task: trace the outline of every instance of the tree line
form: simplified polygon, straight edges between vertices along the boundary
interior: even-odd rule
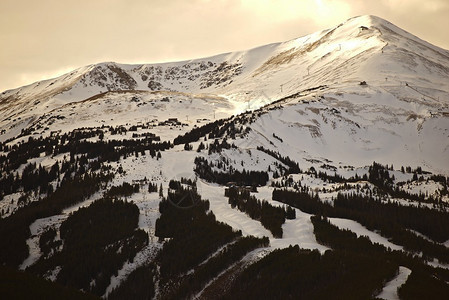
[[[197,293],[202,290],[209,281],[215,278],[224,270],[225,270],[234,263],[240,261],[246,254],[255,249],[261,247],[267,247],[269,244],[269,240],[267,237],[261,238],[250,236],[238,238],[235,242],[231,243],[223,248],[220,252],[212,257],[205,263],[195,267],[192,273],[180,279],[180,282],[176,290],[173,290],[165,297],[173,299],[187,299],[193,297]]]
[[[165,198],[160,201],[159,208],[161,215],[156,222],[156,235],[162,240],[169,238],[164,244],[162,251],[158,254],[157,261],[160,266],[160,274],[162,282],[167,282],[194,267],[206,259],[209,254],[215,251],[221,246],[241,235],[241,233],[233,231],[230,226],[216,221],[213,213],[209,211],[209,202],[202,200],[200,195],[198,195],[195,189],[183,188],[182,186],[176,190],[168,192],[169,199]],[[186,199],[190,197],[194,199]]]
[[[381,260],[385,262],[387,261],[397,266],[405,266],[413,271],[405,283],[399,288],[398,293],[401,299],[446,299],[449,295],[449,287],[446,283],[449,278],[449,272],[447,269],[435,268],[425,265],[421,259],[401,251],[394,251],[387,249],[381,245],[376,243],[372,243],[367,237],[362,236],[358,237],[355,233],[349,230],[341,229],[330,223],[326,217],[318,216],[310,217],[314,227],[314,233],[319,243],[332,247],[333,251],[344,251],[351,255],[355,256],[362,254]],[[380,292],[378,288],[376,295]]]
[[[37,219],[59,214],[61,213],[63,209],[86,199],[99,190],[102,185],[112,179],[112,174],[106,173],[100,173],[98,174],[89,172],[82,175],[77,174],[72,178],[68,178],[61,183],[60,187],[51,194],[39,201],[33,202],[17,211],[17,212],[5,219],[0,219],[0,239],[9,242],[0,248],[0,262],[7,265],[17,267],[29,254],[29,250],[26,241],[30,235],[29,225]]]
[[[232,285],[221,299],[355,299],[371,299],[376,292],[382,288],[384,281],[394,277],[397,268],[393,263],[361,253],[356,255],[339,250],[327,251],[322,255],[316,250],[304,250],[296,246],[273,251],[247,268],[234,280]]]
[[[30,271],[42,276],[50,270],[54,270],[57,266],[61,267],[56,279],[61,284],[90,292],[99,296],[103,295],[110,281],[112,275],[116,276],[118,271],[126,260],[133,262],[135,256],[149,241],[147,233],[138,228],[139,210],[136,205],[126,201],[104,198],[93,202],[90,206],[81,208],[69,216],[60,226],[60,236],[63,241],[63,246],[61,250],[48,257],[43,257],[35,264],[29,267]]]
[[[232,208],[237,208],[241,211],[246,213],[252,219],[260,221],[262,225],[272,233],[275,238],[282,238],[283,233],[282,226],[285,222],[286,219],[296,219],[296,211],[289,206],[279,207],[273,206],[265,200],[261,201],[254,196],[250,196],[250,191],[244,188],[235,187],[226,188],[225,196],[229,198],[228,202]]]
[[[345,194],[339,193],[333,203],[333,206],[320,200],[317,194],[311,195],[306,192],[300,192],[288,190],[275,189],[272,195],[273,199],[300,209],[304,212],[331,217],[345,218],[357,221],[366,227],[371,230],[379,230],[383,236],[392,239],[393,242],[404,246],[407,250],[425,253],[423,258],[437,258],[442,262],[449,262],[449,249],[437,243],[446,241],[449,237],[449,213],[425,207],[405,206],[390,202],[385,203],[368,196],[364,196],[357,194]],[[415,230],[433,239],[435,242],[429,241],[411,232],[410,229]]]
[[[194,161],[195,163],[195,167],[194,171],[198,174],[199,177],[206,180],[206,181],[218,183],[225,186],[229,182],[235,182],[240,185],[247,186],[264,186],[268,182],[269,176],[267,172],[263,171],[246,171],[245,169],[241,172],[237,170],[233,170],[232,173],[228,173],[220,172],[212,170],[213,163],[209,163],[205,158],[200,157],[196,157]]]

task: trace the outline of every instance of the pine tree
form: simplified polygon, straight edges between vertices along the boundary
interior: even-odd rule
[[[159,193],[159,197],[161,197],[162,199],[163,195],[163,190],[162,183],[160,184]]]
[[[201,142],[198,147],[197,152],[201,152],[201,150],[205,149],[205,144],[204,146],[203,142]]]

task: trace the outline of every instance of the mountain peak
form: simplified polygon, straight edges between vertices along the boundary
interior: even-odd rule
[[[357,85],[363,81],[384,85],[402,85],[406,82],[412,86],[442,91],[441,96],[435,98],[438,103],[449,91],[449,85],[446,79],[449,74],[449,52],[427,43],[379,17],[371,15],[364,15],[349,19],[338,26],[286,42],[270,44],[245,51],[221,54],[211,57],[171,63],[129,65],[112,62],[104,62],[83,67],[56,78],[34,83],[28,86],[4,92],[0,96],[0,111],[5,117],[0,122],[0,128],[21,128],[17,123],[16,116],[22,114],[21,119],[36,119],[35,105],[40,104],[40,112],[48,112],[68,103],[75,103],[109,91],[118,91],[129,90],[173,92],[196,94],[209,94],[225,96],[239,107],[237,111],[245,110],[249,105],[253,109],[299,92],[320,86],[327,86],[331,87]]]
[[[359,22],[360,24],[364,23],[368,25],[373,25],[385,23],[389,23],[388,21],[380,17],[373,15],[361,15],[353,17],[352,17],[347,20],[346,22],[355,21],[355,22]]]

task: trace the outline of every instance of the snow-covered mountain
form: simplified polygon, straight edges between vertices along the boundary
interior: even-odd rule
[[[352,252],[359,245],[350,239],[365,235],[368,241],[380,244],[370,247],[362,237],[363,250],[351,255],[374,251],[372,257],[383,255],[380,262],[392,261],[373,282],[359,282],[372,293],[358,298],[380,297],[397,298],[397,288],[404,284],[404,294],[420,282],[426,287],[441,284],[435,293],[447,291],[442,279],[448,281],[449,233],[447,229],[449,157],[449,51],[434,46],[378,17],[361,15],[332,28],[286,42],[196,60],[157,64],[127,65],[110,62],[86,66],[56,78],[0,93],[0,239],[13,239],[9,247],[0,248],[0,262],[100,296],[114,295],[114,288],[127,288],[127,277],[137,286],[142,275],[145,289],[153,277],[157,298],[215,298],[227,294],[250,268],[271,255],[294,244],[332,261],[342,259],[339,265],[352,264],[343,256],[327,257],[329,248],[335,253],[342,249],[336,240],[326,240],[319,228],[335,225],[332,237],[338,228],[351,230],[356,236],[343,238]],[[249,198],[238,204],[232,202],[229,188],[236,188],[236,195],[266,201],[272,217],[285,207],[290,216],[280,223],[281,234],[273,232],[265,219],[244,208]],[[194,218],[167,219],[167,201],[177,208],[200,208]],[[366,197],[367,207],[346,205],[336,200],[349,196]],[[186,270],[170,264],[175,252],[184,247],[186,258],[198,256],[196,261],[177,261]],[[90,246],[103,263],[76,261]],[[204,227],[211,231],[206,242],[198,237]],[[355,275],[352,268],[347,282],[369,278]],[[120,224],[126,210],[135,219]],[[182,230],[198,229],[178,236],[169,229]],[[288,201],[288,192],[295,193],[300,201]],[[224,238],[208,245],[210,237],[218,235]],[[230,227],[219,232],[216,220]],[[89,273],[76,264],[93,265]],[[382,264],[370,260],[370,275],[375,267]],[[175,202],[176,192],[189,194]],[[103,232],[115,232],[118,236],[103,237]],[[97,224],[84,232],[75,233],[93,223]],[[105,221],[97,210],[109,212]],[[114,220],[114,205],[121,206]],[[183,203],[187,198],[193,200],[192,206]],[[220,272],[207,274],[206,267]],[[414,282],[404,283],[411,273]],[[198,196],[209,201],[202,206]],[[117,231],[116,224],[129,226]],[[413,255],[422,261],[411,263]],[[318,293],[315,298],[330,298]],[[124,203],[111,198],[131,200]],[[388,248],[400,252],[393,255]],[[262,240],[249,241],[253,236]]]
[[[402,30],[389,22],[374,16],[361,16],[349,20],[333,28],[286,42],[267,45],[246,51],[223,54],[207,58],[173,63],[130,65],[103,63],[80,68],[58,78],[42,81],[20,88],[3,92],[0,97],[2,119],[0,123],[0,141],[15,137],[24,129],[49,128],[33,133],[47,135],[52,131],[73,129],[79,126],[144,122],[152,119],[174,117],[184,120],[208,119],[224,117],[247,110],[252,110],[287,97],[288,108],[280,110],[279,115],[289,115],[287,120],[270,113],[270,121],[261,119],[266,130],[283,131],[289,138],[308,142],[288,145],[291,153],[304,152],[311,156],[328,157],[339,162],[360,165],[378,159],[391,163],[421,165],[434,171],[447,174],[449,167],[448,153],[449,145],[449,51],[434,46]],[[163,98],[169,93],[176,103],[190,98],[183,104],[139,106]],[[303,103],[319,100],[319,104],[293,104],[299,100]],[[134,97],[143,98],[143,103],[128,101]],[[351,149],[351,158],[339,157]]]

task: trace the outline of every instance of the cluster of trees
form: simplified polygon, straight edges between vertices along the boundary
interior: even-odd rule
[[[149,240],[146,232],[137,228],[139,215],[139,210],[136,205],[122,200],[102,199],[93,202],[89,207],[81,208],[72,214],[60,226],[60,237],[64,241],[62,250],[47,258],[42,258],[34,265],[30,267],[30,271],[42,275],[60,265],[61,269],[57,276],[57,282],[93,293],[100,296],[104,294],[112,275],[116,275],[123,263],[128,260],[132,262],[138,251],[148,244]]]
[[[417,194],[410,193],[402,189],[401,188],[401,184],[395,184],[395,177],[389,173],[393,168],[393,166],[384,165],[374,162],[369,168],[368,173],[361,176],[356,175],[350,178],[346,178],[334,172],[334,174],[329,174],[326,172],[319,171],[317,172],[314,167],[310,168],[308,173],[313,175],[321,179],[326,182],[337,183],[342,183],[357,182],[361,180],[368,181],[377,187],[370,193],[383,197],[390,196],[394,198],[401,198],[421,202],[430,203],[434,203],[434,205],[444,206],[445,203],[441,202],[441,199],[437,197],[427,195],[421,192]],[[440,183],[443,187],[441,194],[442,195],[448,194],[447,185],[447,178],[441,175],[432,175],[429,179]],[[290,162],[281,157],[275,152],[259,147],[258,149],[271,155],[285,164],[289,164]],[[419,172],[424,173],[419,166],[417,169],[413,171],[415,175]],[[284,169],[284,175],[291,173],[301,173],[301,171],[295,170],[295,172],[285,171]],[[272,185],[278,187],[285,186],[277,182],[273,182]],[[273,177],[276,178],[280,176],[276,171]],[[412,181],[421,180],[425,180],[413,177]]]
[[[388,223],[391,227],[392,222],[397,223],[405,227],[419,232],[438,242],[443,243],[449,239],[449,214],[448,212],[421,206],[403,206],[397,203],[393,202],[384,203],[376,200],[369,197],[353,194],[348,195],[338,194],[334,201],[334,205],[336,209],[358,211],[366,215],[371,215],[382,220],[377,223]]]
[[[355,254],[337,250],[327,251],[322,255],[318,251],[302,250],[296,246],[280,250],[275,250],[243,271],[234,281],[223,299],[293,299],[299,297],[305,299],[371,299],[383,286],[384,281],[390,279],[396,275],[397,266],[390,262],[361,253]]]
[[[85,155],[72,155],[68,160],[65,156],[62,162],[57,161],[49,168],[42,167],[41,165],[38,166],[34,163],[27,164],[23,170],[21,176],[12,173],[0,179],[0,196],[2,196],[17,192],[24,192],[25,197],[32,192],[36,195],[47,195],[52,193],[54,189],[52,182],[55,182],[56,189],[58,189],[61,183],[77,174],[83,174],[87,172],[87,170],[95,171],[102,168],[102,164],[97,160],[93,160],[89,161]],[[107,167],[103,167],[103,172],[107,171]]]
[[[327,246],[335,250],[337,250],[366,253],[366,254],[375,255],[383,254],[387,253],[387,249],[378,243],[373,244],[367,236],[358,236],[350,230],[346,229],[340,229],[336,226],[332,225],[327,218],[319,215],[311,216],[311,221],[314,227],[314,233],[317,240],[320,244]]]
[[[449,287],[447,283],[442,280],[437,279],[434,275],[428,272],[424,272],[420,270],[416,270],[411,273],[408,278],[405,284],[404,284],[398,288],[398,296],[402,299],[414,299],[418,300],[423,299],[439,299],[443,300],[449,298]]]
[[[23,187],[23,192],[28,192],[33,190],[38,187],[40,187],[41,192],[48,192],[49,183],[57,178],[59,174],[59,164],[55,163],[48,172],[45,168],[40,165],[36,169],[36,163],[31,163],[24,167],[20,181],[20,182]],[[46,188],[47,186],[47,191],[42,191]]]
[[[281,188],[290,187],[295,189],[296,190],[302,189],[301,188],[301,182],[299,179],[297,182],[292,179],[294,178],[290,177],[284,176],[278,180],[274,181],[271,182],[271,187],[277,188]]]
[[[217,133],[219,129],[228,119],[222,119],[203,125],[202,126],[193,128],[192,130],[188,132],[183,135],[180,135],[174,139],[173,144],[176,145],[190,143],[198,141],[201,137],[205,137],[205,136],[214,132],[213,136],[217,136]]]
[[[6,172],[7,173],[17,169],[21,164],[26,164],[29,159],[39,157],[43,151],[48,155],[56,155],[66,153],[70,153],[71,157],[77,154],[84,154],[90,159],[97,158],[99,162],[110,161],[117,161],[121,157],[137,153],[142,153],[148,150],[151,152],[158,152],[166,150],[174,146],[169,142],[154,143],[151,137],[139,140],[118,140],[90,142],[84,139],[98,134],[94,131],[92,132],[75,130],[63,135],[57,135],[46,137],[35,138],[31,137],[26,141],[10,146],[2,146],[8,154],[0,156],[0,173]]]
[[[448,188],[449,178],[442,175],[431,175],[430,178],[430,180],[432,180],[436,182],[439,182],[443,187],[441,191],[441,195],[443,196],[449,194]]]
[[[206,149],[206,147],[203,142],[200,142],[199,146],[198,144],[197,152],[201,152],[202,150]]]
[[[87,158],[98,158],[101,162],[106,161],[117,161],[122,157],[126,157],[134,154],[145,153],[145,151],[153,151],[157,152],[166,150],[174,146],[171,143],[166,141],[157,143],[153,143],[152,139],[146,138],[139,140],[121,140],[99,141],[94,142],[86,141],[76,141],[57,146],[54,151],[56,154],[69,152],[72,154],[87,154]]]
[[[181,181],[173,180],[169,180],[169,187],[167,195],[167,200],[173,205],[177,206],[181,208],[187,208],[191,206],[202,205],[201,197],[197,192],[196,182],[189,179],[181,178]],[[164,204],[160,205],[160,211],[164,209],[165,201]]]
[[[345,177],[340,175],[335,172],[334,173],[333,175],[327,174],[327,172],[318,171],[318,173],[317,174],[315,170],[312,166],[313,170],[313,172],[317,177],[321,179],[325,182],[336,183],[341,183],[356,182],[362,179],[356,174],[354,177],[349,178],[345,178]]]
[[[21,142],[11,146],[5,145],[3,146],[4,150],[8,154],[4,155],[0,155],[0,173],[6,172],[7,174],[19,168],[23,164],[27,163],[28,159],[32,158],[39,157],[42,152],[46,153],[51,154],[55,145],[59,144],[59,139],[56,137],[51,137],[43,138],[41,137],[37,139],[31,137],[26,141]]]
[[[235,140],[236,135],[241,134],[245,134],[249,132],[250,128],[246,126],[245,130],[243,125],[249,122],[254,121],[255,117],[252,115],[247,117],[244,113],[236,117],[232,116],[226,119],[222,119],[194,128],[190,131],[186,133],[175,138],[173,142],[174,145],[191,143],[197,141],[204,136],[204,140],[211,139],[215,139],[224,137],[228,137]]]
[[[191,144],[187,143],[185,143],[184,148],[185,151],[189,151],[193,150],[193,146]]]
[[[94,142],[89,142],[84,139],[103,134],[102,129],[73,130],[63,135],[53,134],[49,137],[31,138],[13,145],[2,143],[1,148],[7,153],[0,156],[0,200],[5,195],[17,192],[22,192],[19,209],[9,217],[0,220],[0,238],[9,242],[0,248],[0,263],[15,267],[21,264],[30,253],[26,241],[30,235],[29,226],[37,219],[59,214],[67,207],[83,201],[95,193],[114,177],[109,168],[102,163],[108,161],[117,160],[121,157],[150,150],[152,156],[160,156],[160,152],[173,146],[169,142],[153,143],[149,141],[140,141],[126,140],[106,142],[102,141]],[[43,258],[54,259],[62,254],[55,255],[55,251],[61,247],[61,240],[55,240],[56,232],[52,228],[43,234],[39,242],[43,254]],[[41,156],[43,152],[47,155],[55,155],[65,153],[70,153],[61,161],[57,161],[51,166],[47,168],[31,163],[27,164],[21,173],[14,174],[14,170],[25,164],[31,159]],[[115,187],[106,193],[105,197],[125,196],[137,191],[138,187],[126,183],[119,187]],[[134,248],[148,238],[143,231],[136,233],[135,238],[126,241],[129,247]],[[33,192],[36,202],[27,203]],[[42,268],[42,274],[51,268]],[[97,286],[105,285],[101,282]]]
[[[209,148],[208,153],[209,155],[213,153],[219,153],[224,149],[238,148],[233,144],[229,144],[226,139],[225,137],[220,144],[219,139],[215,139],[214,142],[209,144]]]
[[[304,212],[311,214],[316,214],[325,215],[328,211],[332,210],[332,206],[327,203],[323,202],[319,199],[318,194],[309,193],[303,189],[300,191],[295,191],[284,189],[279,189],[275,188],[272,193],[272,199],[286,204],[293,207],[297,208]]]
[[[63,286],[57,283],[54,283],[36,276],[27,272],[18,271],[4,266],[0,265],[0,294],[3,299],[78,299],[82,300],[93,299],[99,299],[96,296],[82,292],[73,288]]]
[[[237,241],[228,245],[217,254],[212,257],[203,264],[196,267],[191,274],[182,278],[176,290],[172,290],[166,297],[172,299],[189,299],[204,288],[206,284],[234,263],[241,260],[248,252],[260,247],[267,247],[269,244],[269,239],[266,237],[262,238],[258,238],[251,236],[238,238]]]
[[[68,148],[76,142],[99,135],[104,132],[100,129],[88,128],[82,128],[80,129],[76,129],[71,132],[60,135],[52,135],[48,137],[38,137],[40,138],[29,137],[27,141],[23,141],[13,145],[9,146],[5,143],[1,144],[1,148],[8,154],[0,156],[0,172],[4,171],[8,172],[17,169],[21,164],[26,164],[29,159],[39,157],[43,152],[47,155],[55,155],[71,151]]]
[[[388,194],[393,197],[398,198],[402,198],[420,202],[432,203],[437,204],[444,204],[439,201],[441,199],[431,196],[423,194],[425,193],[413,194],[408,192],[400,188],[400,185],[394,184],[394,175],[390,176],[389,171],[393,167],[384,166],[378,163],[374,162],[369,168],[368,176],[365,174],[361,179],[366,180],[372,183],[378,187],[380,194]],[[418,178],[417,174],[423,174],[421,167],[417,167],[414,171],[413,169],[414,175],[412,181],[424,180],[422,176]],[[407,166],[407,172],[412,172],[411,168]],[[441,180],[443,176],[433,178]],[[443,191],[444,187],[447,185],[443,184]]]
[[[104,197],[106,198],[123,197],[128,197],[135,193],[139,192],[139,185],[137,184],[131,184],[127,182],[123,182],[122,185],[118,186],[114,186],[110,187],[108,191],[104,193]]]
[[[428,173],[424,171],[423,172],[422,167],[419,166],[414,169],[411,168],[413,167],[407,166],[404,170],[404,166],[401,166],[401,172],[404,173],[410,173],[419,174],[423,174]],[[391,167],[390,170],[393,170],[393,167]]]
[[[233,240],[238,234],[231,229],[228,225],[216,222],[214,215],[210,213],[193,217],[189,224],[182,223],[186,228],[180,228],[176,226],[177,230],[173,234],[173,238],[164,243],[163,249],[159,254],[157,259],[160,265],[161,278],[165,282],[175,278],[185,272],[193,268],[206,259],[209,255],[215,251],[221,246]],[[162,230],[159,228],[157,229],[159,237],[164,237]],[[167,218],[161,216],[159,220]],[[171,220],[172,224],[177,221]]]
[[[299,168],[299,164],[288,157],[284,157],[277,152],[267,149],[261,146],[257,146],[257,150],[264,152],[269,155],[281,162],[289,168],[285,170],[284,175],[302,173],[301,169]]]
[[[232,116],[231,117],[227,119],[225,123],[220,127],[215,127],[209,134],[208,138],[210,139],[223,137],[227,135],[231,138],[235,138],[236,134],[241,133],[242,133],[244,127],[240,126],[236,126],[236,123],[239,121]]]
[[[60,246],[62,245],[62,241],[60,240],[56,240],[57,232],[57,230],[53,227],[49,227],[40,237],[39,242],[39,246],[42,253],[44,257],[48,257],[56,251],[57,251]]]
[[[221,143],[220,143],[218,139],[215,139],[213,143],[209,143],[211,144],[207,147],[209,149],[208,153],[209,155],[215,152],[220,153],[223,149],[238,148],[233,144],[231,144],[227,143],[226,139],[223,139]],[[197,152],[201,152],[202,150],[206,149],[206,146],[205,146],[202,141],[197,148]],[[193,145],[186,143],[184,146],[184,150],[189,151],[193,150]]]
[[[206,180],[210,182],[215,182],[224,185],[230,182],[235,182],[239,185],[245,186],[261,186],[266,185],[269,178],[268,172],[262,171],[246,171],[245,169],[241,172],[237,170],[234,170],[230,173],[219,172],[212,170],[213,164],[208,162],[207,159],[200,157],[196,157],[194,161],[195,163],[195,171],[199,177]]]
[[[132,137],[135,138],[139,138],[144,137],[156,142],[156,141],[159,142],[160,140],[160,136],[156,136],[155,134],[148,132],[146,133],[140,133],[142,134],[133,133]]]
[[[368,180],[375,185],[382,187],[392,187],[394,182],[394,177],[390,177],[390,175],[387,167],[375,162],[373,162],[372,166],[369,167],[368,174]]]
[[[345,195],[339,194],[334,201],[334,210],[333,214],[340,217],[349,218],[358,221],[370,230],[379,230],[385,236],[389,238],[395,243],[402,245],[408,250],[418,252],[422,252],[425,258],[436,258],[445,263],[449,263],[449,249],[444,246],[437,243],[436,242],[444,242],[449,239],[449,213],[425,207],[406,206],[402,206],[396,203],[382,203],[369,197],[357,195]],[[423,238],[408,230],[409,229],[417,231],[436,241],[433,242]]]
[[[151,136],[141,140],[119,140],[90,142],[85,139],[104,133],[101,129],[88,128],[76,130],[62,135],[54,135],[36,138],[31,137],[27,140],[10,146],[2,143],[1,147],[7,154],[0,155],[0,199],[9,194],[21,191],[26,193],[33,191],[43,194],[53,193],[54,187],[51,182],[64,172],[68,177],[74,172],[84,173],[89,170],[98,170],[103,162],[117,161],[122,157],[143,154],[148,150],[152,157],[161,158],[161,152],[174,146],[169,142],[153,143]],[[30,159],[38,157],[43,153],[48,156],[69,153],[70,160],[57,162],[48,169],[30,162],[20,174],[14,174],[14,170],[27,163]]]
[[[326,217],[318,216],[312,216],[311,220],[314,226],[314,234],[319,242],[332,248],[336,251],[342,251],[354,256],[360,255],[360,253],[381,260],[379,261],[389,262],[397,266],[405,266],[413,271],[412,272],[405,284],[401,286],[398,292],[402,299],[446,299],[449,297],[449,286],[444,282],[449,280],[449,270],[438,268],[433,268],[425,264],[418,258],[407,254],[401,251],[392,251],[376,243],[373,244],[367,237],[357,237],[357,235],[349,230],[343,230],[331,224]]]
[[[99,190],[102,185],[112,179],[112,174],[108,173],[101,173],[97,174],[88,172],[83,175],[76,175],[61,182],[60,187],[51,194],[39,201],[33,202],[18,211],[9,217],[4,219],[0,219],[0,239],[8,242],[0,248],[0,263],[17,267],[29,254],[29,250],[26,241],[30,235],[29,225],[37,219],[59,214],[65,208],[80,202],[92,195]]]
[[[109,130],[111,134],[112,135],[114,135],[121,134],[119,135],[126,134],[128,130],[127,129],[125,126],[118,126],[114,127],[112,125],[109,129]]]
[[[148,266],[144,265],[139,267],[129,274],[127,278],[116,288],[111,291],[107,296],[107,300],[137,299],[152,299],[155,295],[155,287],[154,283],[155,273],[155,266]]]
[[[237,237],[241,236],[241,232],[236,232],[228,225],[216,221],[213,213],[209,211],[209,201],[203,201],[194,189],[184,189],[181,184],[173,184],[179,187],[174,191],[169,190],[169,197],[179,197],[174,200],[162,199],[159,205],[161,215],[156,222],[156,235],[162,240],[171,238],[165,242],[162,250],[157,257],[157,261],[160,266],[160,274],[162,282],[166,282],[195,267],[221,246],[231,241]],[[188,201],[178,201],[176,206],[172,204],[182,197],[193,197],[195,205],[191,205]]]
[[[188,185],[192,187],[196,187],[197,182],[195,177],[195,180],[190,179],[192,178],[187,178],[181,177],[180,182],[183,184]]]
[[[396,203],[383,203],[371,197],[354,194],[347,195],[339,193],[334,201],[333,206],[320,200],[317,195],[313,196],[306,192],[302,192],[287,190],[275,189],[272,195],[273,199],[300,209],[305,212],[312,214],[351,219],[360,223],[371,230],[379,230],[381,234],[391,239],[395,243],[402,245],[409,250],[419,252],[423,252],[425,258],[437,258],[442,262],[449,263],[449,250],[438,242],[442,243],[449,239],[449,213],[425,207],[406,206],[402,206]],[[435,242],[429,241],[411,232],[410,229],[421,233],[434,240]]]
[[[104,126],[100,128],[96,127],[84,127],[78,128],[68,133],[61,136],[62,139],[67,140],[79,140],[86,139],[98,136],[104,135],[104,133],[103,129],[104,129],[108,128]]]
[[[296,219],[296,213],[294,209],[289,206],[279,207],[273,206],[264,200],[262,201],[251,195],[248,189],[236,187],[231,187],[226,190],[225,196],[229,197],[229,203],[233,209],[236,207],[241,211],[246,213],[251,218],[260,221],[262,225],[272,233],[275,238],[282,238],[283,233],[282,226],[285,222],[286,219]]]
[[[156,183],[154,183],[150,182],[148,188],[148,192],[150,193],[154,193],[158,192],[158,187]]]
[[[50,183],[54,180],[59,176],[60,172],[58,163],[56,163],[48,170],[40,165],[37,168],[35,163],[30,163],[25,166],[22,172],[21,178],[18,174],[16,176],[12,173],[0,179],[0,196],[2,196],[13,193],[17,192],[21,190],[26,193],[28,193],[36,189],[40,194],[49,193],[53,192],[53,187]]]
[[[213,213],[209,211],[209,202],[201,199],[196,190],[196,182],[182,177],[181,181],[171,180],[169,184],[169,197],[178,197],[173,201],[163,198],[159,206],[161,216],[156,222],[156,235],[162,239],[170,238],[165,241],[162,249],[155,261],[159,268],[160,280],[160,290],[162,298],[176,299],[189,298],[202,289],[211,280],[234,263],[242,259],[244,255],[256,248],[269,246],[269,238],[241,237],[241,231],[236,232],[228,225],[216,221]],[[189,200],[173,206],[177,199],[186,197],[194,197],[196,205],[188,205]],[[186,273],[189,269],[194,271]],[[221,250],[217,251],[222,246]]]

